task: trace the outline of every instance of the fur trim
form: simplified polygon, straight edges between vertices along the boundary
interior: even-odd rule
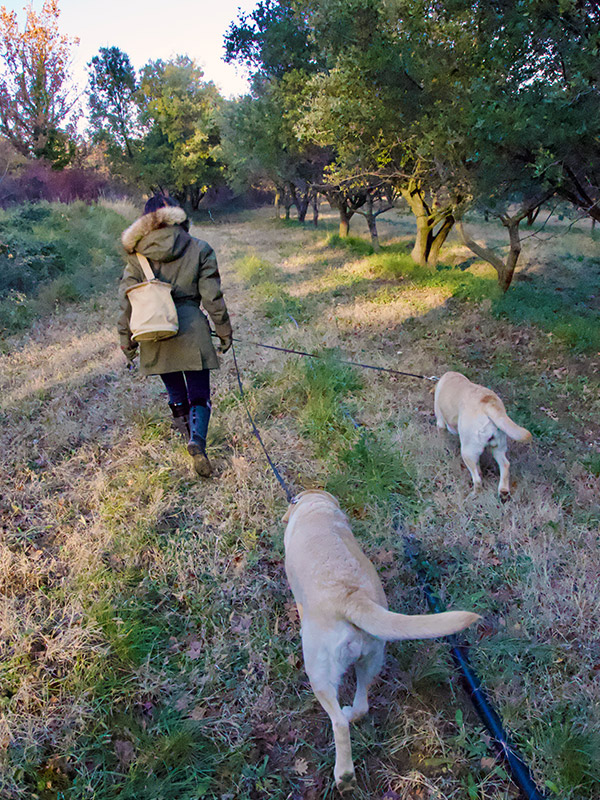
[[[188,218],[185,212],[182,208],[175,206],[167,206],[161,208],[154,212],[142,216],[124,231],[121,237],[122,244],[128,253],[133,253],[137,245],[142,238],[154,230],[171,225],[182,224]]]

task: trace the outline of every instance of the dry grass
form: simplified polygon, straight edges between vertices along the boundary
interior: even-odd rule
[[[333,797],[331,728],[308,687],[301,665],[297,618],[284,577],[281,518],[286,502],[249,430],[237,393],[230,355],[215,380],[215,409],[209,442],[218,477],[206,483],[194,480],[184,448],[170,431],[160,382],[125,372],[113,333],[116,299],[109,294],[36,325],[1,354],[1,540],[0,795],[9,798],[144,798],[317,799]],[[477,609],[486,621],[471,637],[477,644],[476,664],[541,784],[561,798],[597,797],[599,692],[598,427],[597,354],[583,351],[544,328],[497,306],[491,277],[482,265],[472,274],[447,270],[427,276],[409,269],[402,253],[411,229],[401,215],[381,225],[383,256],[367,256],[327,244],[326,233],[273,222],[266,211],[198,230],[218,252],[227,298],[238,338],[284,343],[310,350],[336,348],[346,356],[430,375],[455,367],[499,391],[516,420],[531,427],[536,437],[532,447],[512,446],[513,500],[504,506],[497,502],[495,467],[488,467],[480,500],[465,501],[470,487],[454,439],[436,432],[429,384],[339,369],[331,362],[315,365],[240,344],[238,352],[250,401],[270,451],[293,487],[329,486],[352,515],[356,534],[382,574],[392,607],[421,612],[424,603],[393,530],[394,513],[399,508],[429,553],[433,581],[449,606]],[[373,691],[373,713],[352,732],[361,798],[505,800],[516,796],[501,765],[491,759],[485,736],[452,675],[443,642],[390,645],[385,672]],[[582,232],[560,240],[563,273],[555,270],[556,241],[526,252],[524,273],[551,271],[548,281],[567,289],[584,268],[589,284],[597,265],[595,249],[578,262],[574,248],[589,246]],[[366,427],[356,432],[347,413]],[[450,258],[465,258],[455,243]]]

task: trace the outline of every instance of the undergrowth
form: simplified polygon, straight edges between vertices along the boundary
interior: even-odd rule
[[[124,218],[114,211],[99,204],[88,205],[79,201],[71,204],[44,202],[0,210],[0,267],[3,277],[0,293],[0,334],[9,334],[28,327],[32,321],[65,305],[86,299],[95,292],[106,289],[118,276],[123,266],[120,250],[120,235],[126,224]]]
[[[591,286],[584,282],[568,290],[558,288],[552,283],[533,276],[527,283],[516,278],[508,292],[502,294],[494,276],[481,276],[460,268],[441,265],[435,270],[420,267],[414,263],[408,254],[383,252],[372,256],[368,260],[369,266],[377,276],[401,279],[405,291],[413,287],[442,289],[455,298],[476,303],[486,300],[490,302],[492,314],[499,319],[506,319],[515,324],[525,323],[534,325],[555,336],[557,340],[574,352],[597,352],[600,348],[600,315],[587,304]]]

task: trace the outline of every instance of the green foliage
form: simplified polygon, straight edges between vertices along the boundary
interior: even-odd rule
[[[101,47],[98,55],[93,57],[89,64],[89,86],[88,101],[90,109],[90,121],[96,140],[107,142],[109,146],[109,154],[118,161],[123,155],[131,161],[134,151],[133,139],[136,133],[138,114],[138,108],[136,103],[137,77],[128,55],[116,47]]]
[[[221,99],[214,83],[203,81],[203,72],[196,62],[186,56],[178,56],[170,61],[148,62],[142,70],[138,99],[141,110],[141,122],[150,128],[136,157],[139,174],[146,185],[169,187],[195,210],[208,187],[219,183],[221,168],[218,158],[219,133],[216,118]]]
[[[68,205],[57,203],[43,203],[17,207],[0,212],[0,267],[4,276],[0,294],[0,331],[10,333],[28,326],[36,315],[51,312],[57,307],[80,299],[106,286],[118,276],[122,264],[119,243],[125,221],[118,213],[99,205],[86,205],[82,201]]]
[[[318,68],[318,46],[311,36],[309,27],[295,11],[293,3],[288,0],[261,0],[250,14],[239,13],[237,21],[232,22],[225,37],[225,60],[229,62],[236,61],[254,69],[265,75],[280,77],[293,70],[314,70]]]
[[[302,117],[309,90],[308,78],[304,71],[293,70],[278,80],[273,79],[256,82],[254,96],[246,96],[225,105],[220,119],[221,131],[221,155],[225,163],[229,180],[236,189],[241,190],[256,184],[265,183],[272,185],[291,202],[291,190],[306,193],[308,182],[316,183],[321,179],[323,167],[329,156],[318,148],[301,141],[296,128],[297,123]]]

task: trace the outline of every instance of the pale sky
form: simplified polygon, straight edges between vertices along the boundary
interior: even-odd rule
[[[87,81],[87,64],[101,47],[116,46],[128,54],[134,67],[138,69],[150,60],[167,59],[178,54],[186,54],[195,59],[204,69],[206,80],[212,80],[226,97],[244,94],[248,88],[248,82],[242,70],[223,61],[223,37],[230,23],[237,19],[239,7],[246,13],[256,6],[258,0],[131,0],[59,0],[60,16],[59,26],[63,33],[80,38],[80,46],[74,49],[73,77],[82,91]],[[22,10],[29,3],[24,0],[5,0],[0,4],[20,14],[19,20],[21,28],[24,17]],[[44,0],[33,0],[32,5],[39,12]]]

